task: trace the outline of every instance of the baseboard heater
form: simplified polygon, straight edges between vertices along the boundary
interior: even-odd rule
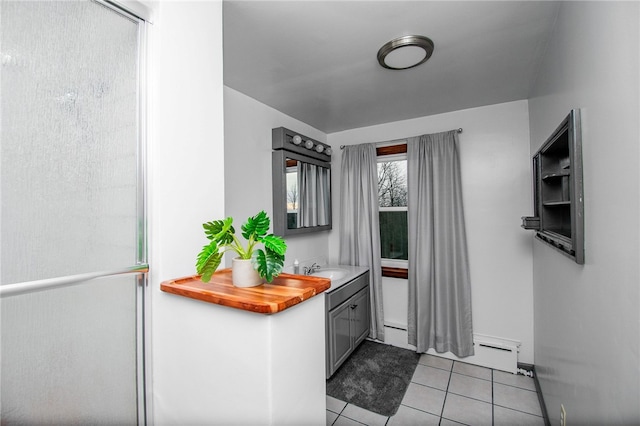
[[[460,358],[450,353],[440,354],[431,349],[427,353],[444,357],[485,367],[512,373],[517,375],[518,365],[518,348],[521,343],[510,339],[484,335],[474,333],[473,337],[474,341],[474,355],[464,358]]]
[[[518,349],[520,342],[515,341],[508,339],[492,337],[493,336],[478,335],[474,334],[474,346],[476,361],[482,365],[492,368],[517,374],[518,364]]]
[[[474,355],[464,358],[460,358],[449,352],[445,353],[438,353],[431,348],[427,353],[433,355],[507,372],[518,374],[518,352],[521,342],[510,339],[497,337],[474,333],[473,337],[474,343]],[[407,338],[406,324],[403,328],[400,324],[385,323],[385,341],[395,346],[416,349],[413,346],[406,344]]]

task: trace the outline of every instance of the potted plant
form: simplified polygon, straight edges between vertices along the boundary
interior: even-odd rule
[[[217,220],[209,222],[203,224],[204,232],[210,243],[204,246],[197,258],[196,269],[203,282],[209,282],[212,275],[217,269],[225,252],[234,250],[239,256],[233,260],[232,272],[233,284],[240,287],[248,287],[262,284],[262,279],[270,282],[282,272],[287,246],[282,238],[268,233],[270,226],[270,220],[266,212],[262,211],[250,218],[241,227],[242,235],[247,241],[247,245],[243,246],[236,235],[233,225],[233,220],[230,216],[223,220]],[[264,250],[256,246],[260,243],[264,246]]]

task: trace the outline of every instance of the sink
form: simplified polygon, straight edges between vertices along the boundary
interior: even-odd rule
[[[328,278],[332,280],[337,280],[345,277],[350,272],[346,270],[339,268],[334,268],[328,267],[330,268],[323,268],[319,270],[312,273],[312,276],[316,276],[321,277]]]
[[[321,265],[320,269],[309,275],[318,277],[331,279],[331,287],[325,292],[329,293],[338,289],[343,285],[347,283],[368,271],[370,269],[365,266],[343,265],[337,264],[328,264],[316,263]],[[283,273],[294,274],[293,264],[283,269]],[[304,273],[304,269],[301,265],[297,275],[301,275]],[[308,260],[305,265],[310,264]]]

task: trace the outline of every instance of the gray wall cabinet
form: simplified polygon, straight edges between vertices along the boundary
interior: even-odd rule
[[[571,111],[533,157],[534,205],[534,217],[523,217],[522,228],[536,230],[536,237],[573,259],[577,264],[584,264],[584,199],[583,190],[581,120],[580,109]]]

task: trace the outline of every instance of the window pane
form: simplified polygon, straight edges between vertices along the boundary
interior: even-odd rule
[[[380,211],[379,218],[381,234],[381,257],[385,259],[389,259],[408,260],[408,244],[407,211]]]
[[[378,162],[378,181],[379,203],[380,207],[402,207],[407,206],[407,190],[406,167],[406,160],[400,160],[396,161]]]

